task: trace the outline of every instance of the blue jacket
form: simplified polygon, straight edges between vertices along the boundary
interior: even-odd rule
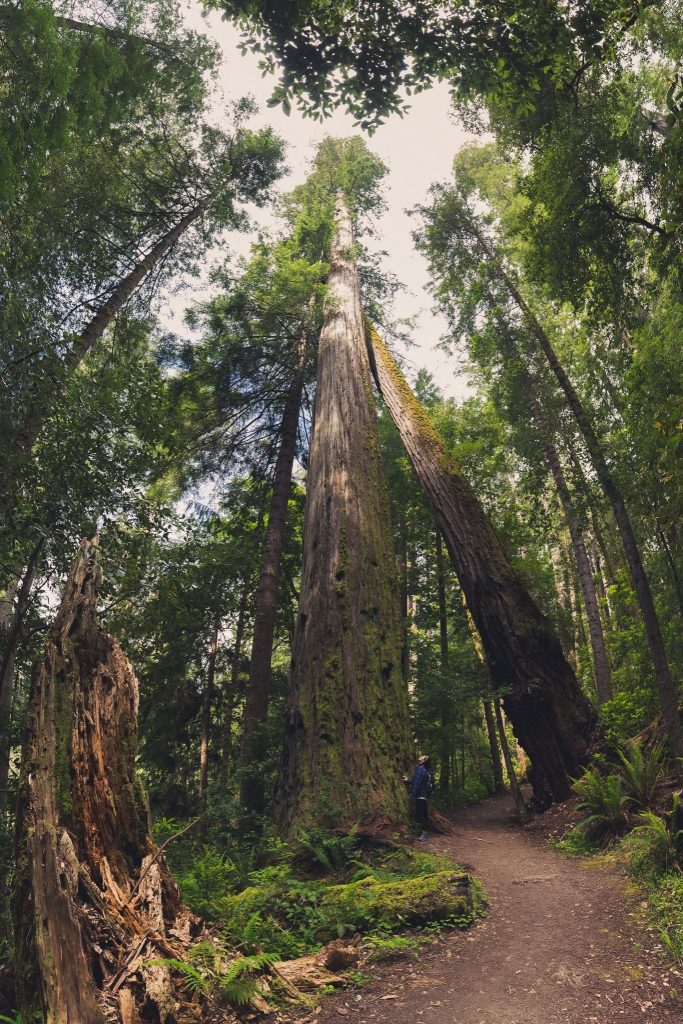
[[[420,764],[416,768],[411,780],[411,786],[409,795],[411,799],[425,799],[429,797],[433,789],[433,782],[431,774],[424,764]]]

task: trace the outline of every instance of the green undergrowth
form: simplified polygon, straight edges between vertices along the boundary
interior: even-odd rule
[[[330,941],[356,934],[364,935],[371,958],[385,959],[413,953],[422,938],[439,929],[468,927],[483,914],[487,899],[481,883],[447,858],[396,844],[376,846],[352,832],[345,835],[309,829],[292,847],[274,839],[262,840],[258,857],[242,855],[238,846],[226,853],[209,846],[172,865],[184,900],[222,935],[225,944],[247,957],[264,952],[286,960],[313,953]]]
[[[581,798],[577,806],[584,817],[558,841],[551,844],[568,855],[607,859],[625,868],[641,890],[646,902],[648,915],[663,945],[675,960],[683,961],[683,797],[680,793],[666,794],[666,767],[661,747],[646,753],[633,745],[619,754],[616,763],[597,759],[574,788]]]

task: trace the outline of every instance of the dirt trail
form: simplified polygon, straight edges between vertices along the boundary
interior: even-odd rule
[[[626,894],[626,880],[615,871],[569,858],[548,848],[543,841],[511,823],[511,799],[498,797],[458,815],[456,836],[433,838],[424,845],[432,851],[446,852],[469,867],[483,880],[492,902],[486,919],[468,933],[458,933],[432,947],[417,963],[409,961],[383,968],[370,985],[355,992],[345,991],[325,1000],[314,1020],[328,1024],[344,1016],[359,1024],[416,1024],[661,1024],[683,1024],[683,972],[671,972],[657,944],[640,919],[638,902]]]

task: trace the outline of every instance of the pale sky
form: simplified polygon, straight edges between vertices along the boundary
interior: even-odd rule
[[[416,344],[407,352],[408,370],[426,367],[447,396],[461,396],[469,392],[465,378],[459,375],[455,359],[436,349],[445,323],[429,311],[432,301],[427,289],[426,261],[415,250],[411,239],[412,221],[404,210],[426,200],[430,184],[450,177],[452,160],[457,150],[472,137],[456,124],[451,114],[447,87],[442,84],[411,99],[411,110],[402,119],[395,115],[371,137],[364,136],[369,146],[390,169],[384,185],[388,210],[378,223],[377,237],[370,244],[371,248],[388,251],[386,265],[404,285],[396,301],[394,313],[397,317],[415,317],[418,325],[412,339]],[[269,123],[288,144],[286,162],[291,172],[279,183],[278,191],[287,192],[305,179],[316,144],[327,135],[347,136],[365,134],[353,126],[353,118],[340,111],[321,123],[301,116],[295,108],[288,118],[279,107],[267,108],[266,103],[276,82],[273,76],[263,77],[258,65],[258,56],[250,53],[242,55],[238,49],[239,33],[215,11],[204,17],[200,0],[190,0],[185,10],[188,24],[218,42],[225,56],[218,82],[222,100],[217,106],[217,115],[226,102],[250,93],[261,108],[250,124],[257,127]],[[249,240],[230,237],[230,246],[242,253],[247,253]],[[191,296],[185,291],[172,304],[175,312],[188,305]],[[265,226],[272,222],[267,212],[258,211],[259,222]]]

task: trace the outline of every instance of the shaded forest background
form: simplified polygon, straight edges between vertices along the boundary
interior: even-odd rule
[[[11,960],[10,896],[15,866],[13,830],[33,672],[81,539],[98,536],[101,620],[133,664],[140,688],[137,774],[145,785],[159,842],[199,819],[177,850],[184,897],[210,913],[210,894],[245,857],[253,869],[280,827],[349,825],[348,807],[282,757],[291,681],[305,670],[290,669],[308,586],[302,575],[305,512],[321,331],[330,309],[331,275],[345,258],[359,276],[363,313],[380,333],[370,343],[371,362],[412,331],[391,312],[399,283],[366,248],[381,207],[385,168],[361,137],[322,142],[305,184],[283,196],[284,142],[269,129],[252,130],[250,99],[231,105],[220,131],[208,115],[220,53],[208,39],[186,30],[173,4],[85,5],[77,13],[32,0],[0,10],[2,328],[0,430],[0,852],[2,913],[0,959]],[[428,21],[420,31],[393,6],[394,37],[360,18],[340,33],[335,4],[316,23],[320,37],[307,47],[307,4],[226,4],[248,41],[285,67],[273,101],[315,114],[345,105],[369,131],[437,77],[452,84],[455,113],[481,139],[454,154],[453,175],[412,211],[416,246],[429,262],[432,301],[448,323],[442,346],[471,384],[469,398],[444,398],[441,383],[422,370],[409,381],[427,436],[437,431],[442,459],[469,482],[523,589],[540,610],[594,712],[590,728],[612,749],[652,726],[675,760],[683,756],[679,703],[682,652],[681,437],[683,14],[678,3],[596,4],[573,20],[551,5],[509,4],[505,31],[493,44],[497,15],[488,10],[452,36]],[[540,776],[542,757],[515,718],[516,683],[507,683],[459,572],[449,536],[402,443],[379,367],[383,399],[372,395],[369,423],[377,419],[378,517],[391,517],[387,570],[398,599],[396,693],[407,693],[407,720],[372,741],[379,750],[393,734],[396,779],[422,751],[430,752],[442,811],[483,798],[529,770],[540,807],[570,784]],[[173,334],[160,326],[169,301],[234,229],[254,233],[248,257],[226,254],[201,302],[188,297],[185,326]],[[254,205],[273,207],[278,227],[256,233],[249,219]],[[348,688],[348,668],[327,664],[326,674]],[[374,444],[358,425],[356,454]],[[338,242],[345,216],[351,241]],[[337,587],[352,585],[344,567]],[[503,763],[502,732],[512,759]]]

